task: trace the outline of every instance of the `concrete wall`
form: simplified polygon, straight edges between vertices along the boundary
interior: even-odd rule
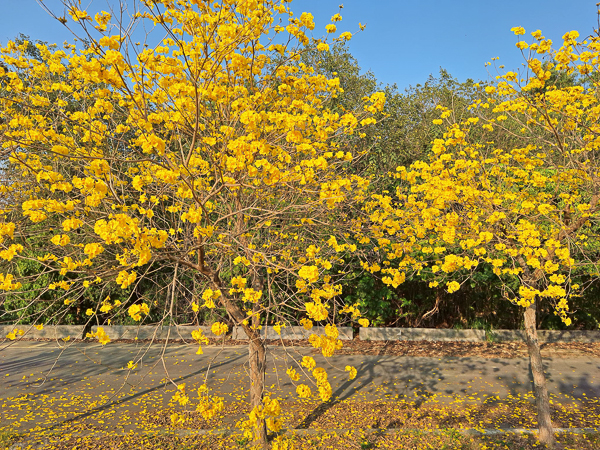
[[[485,330],[479,330],[429,329],[425,328],[360,328],[359,333],[360,340],[369,340],[373,341],[388,340],[404,340],[417,341],[421,340],[428,341],[486,341]]]
[[[202,326],[151,326],[103,326],[102,327],[111,340],[121,339],[158,340],[174,340],[178,339],[193,340],[191,334],[193,330],[201,329],[207,337],[215,337],[210,330],[210,327]],[[98,327],[93,325],[92,330],[94,333]]]
[[[318,326],[314,326],[310,331],[301,326],[288,326],[281,329],[281,336],[271,327],[263,327],[261,330],[261,336],[266,339],[285,339],[298,340],[307,339],[311,334],[324,335],[325,333],[325,327]],[[353,331],[351,327],[337,327],[340,340],[353,340]],[[242,327],[234,327],[232,335],[232,339],[239,340],[246,340],[248,339]]]
[[[43,330],[38,330],[31,325],[0,325],[0,339],[5,339],[7,334],[8,334],[14,330],[23,330],[25,333],[17,338],[28,339],[60,339],[67,338],[78,339],[82,338],[84,327],[79,325],[71,326],[66,325],[60,326],[44,326]]]
[[[537,330],[539,342],[546,342],[550,343],[555,342],[572,342],[589,343],[600,342],[600,330]],[[526,339],[524,330],[493,330],[487,334],[489,334],[491,339],[496,342],[519,341],[523,341]]]
[[[487,333],[483,330],[470,330],[411,328],[360,328],[359,335],[361,340],[379,341],[383,340],[440,341],[458,341],[483,342],[487,339],[497,342],[525,341],[525,335],[523,330],[493,330]],[[200,328],[207,337],[217,337],[211,332],[210,327],[202,326],[102,326],[111,340],[123,339],[158,340],[175,340],[179,339],[192,340],[191,332]],[[46,326],[40,331],[30,325],[0,325],[0,340],[4,340],[7,334],[16,329],[23,330],[25,334],[17,338],[28,339],[61,339],[69,337],[73,339],[82,339],[84,326]],[[560,331],[556,330],[538,330],[538,335],[540,342],[570,342],[593,343],[600,342],[600,330],[589,331],[573,330]],[[277,334],[271,327],[263,327],[260,334],[267,339],[289,339],[294,340],[307,339],[311,334],[324,335],[324,327],[316,326],[309,331],[299,326],[289,326],[281,329],[281,335]],[[351,340],[353,336],[352,327],[338,327],[340,340]],[[234,327],[230,335],[232,339],[246,341],[247,337],[241,327]],[[97,327],[93,326],[91,331],[96,331]]]
[[[484,342],[488,339],[494,342],[526,341],[525,332],[521,330],[493,330],[487,333],[483,330],[476,330],[468,329],[464,330],[446,329],[408,328],[360,328],[359,335],[361,340],[377,340],[454,341]],[[538,330],[538,337],[540,342],[574,342],[589,343],[600,342],[600,330],[587,331],[575,330]]]

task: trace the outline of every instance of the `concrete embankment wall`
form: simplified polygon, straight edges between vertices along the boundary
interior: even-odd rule
[[[360,328],[358,336],[361,340],[380,341],[450,341],[483,342],[487,341],[500,342],[525,341],[525,335],[523,330],[494,330],[490,331],[467,329],[462,330],[417,328]],[[207,326],[116,326],[103,326],[104,331],[108,334],[111,340],[125,339],[154,340],[191,340],[191,332],[200,328],[207,337],[216,337]],[[15,330],[22,330],[23,334],[17,337],[23,339],[83,339],[84,326],[45,326],[41,331],[30,325],[0,325],[0,340],[4,340],[8,334]],[[538,330],[539,342],[570,342],[593,343],[600,342],[600,330],[589,331],[575,330]],[[295,340],[306,339],[313,333],[320,335],[325,334],[325,327],[314,326],[310,332],[299,326],[282,327],[279,334],[271,327],[264,327],[259,331],[265,339],[284,339]],[[352,340],[354,335],[352,327],[338,327],[340,340]],[[244,340],[248,339],[241,327],[235,327],[230,332],[229,338],[236,340]],[[91,331],[96,332],[97,326],[93,326]]]

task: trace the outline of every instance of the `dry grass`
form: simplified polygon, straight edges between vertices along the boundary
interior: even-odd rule
[[[507,434],[499,436],[470,436],[459,433],[455,430],[449,429],[435,432],[409,431],[399,431],[392,433],[367,433],[363,431],[339,432],[324,432],[313,435],[302,435],[286,434],[281,443],[287,444],[279,448],[288,450],[355,449],[359,450],[382,449],[407,450],[435,449],[444,450],[540,450],[544,448],[533,435],[525,435]],[[112,450],[123,449],[134,450],[141,449],[187,450],[250,449],[251,445],[244,439],[239,436],[213,436],[207,435],[182,437],[177,435],[143,436],[132,434],[125,436],[101,437],[55,437],[43,441],[30,441],[34,448],[60,450]],[[596,450],[600,448],[600,436],[596,434],[583,435],[571,434],[558,434],[557,438],[565,450]]]

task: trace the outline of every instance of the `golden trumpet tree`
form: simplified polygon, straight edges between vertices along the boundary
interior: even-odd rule
[[[581,288],[577,279],[581,274],[598,278],[600,174],[600,85],[597,77],[600,54],[600,37],[594,36],[580,42],[576,31],[565,33],[562,46],[556,51],[539,30],[534,32],[531,44],[519,40],[517,46],[525,55],[527,67],[523,73],[506,72],[484,89],[491,97],[471,105],[472,117],[453,123],[451,110],[443,108],[438,123],[446,122],[447,127],[443,139],[434,140],[430,161],[418,161],[407,168],[399,167],[394,175],[401,183],[394,195],[374,195],[368,207],[380,249],[387,256],[386,267],[367,268],[386,272],[389,285],[401,282],[407,268],[415,267],[431,281],[430,287],[443,286],[451,293],[457,291],[477,267],[488,265],[503,283],[505,299],[522,307],[537,404],[540,440],[549,445],[555,444],[545,379],[536,329],[536,309],[541,302],[549,302],[566,325],[571,325],[570,305]],[[551,69],[559,75],[580,75],[579,82],[572,86],[550,85]],[[524,29],[513,28],[516,35],[523,35]]]
[[[101,38],[87,34],[89,45],[81,51],[66,43],[63,50],[39,45],[42,61],[26,57],[23,47],[10,42],[2,49],[1,136],[3,167],[13,174],[0,188],[5,198],[0,217],[0,254],[7,269],[0,276],[0,288],[7,296],[23,287],[14,266],[19,259],[34,258],[43,264],[42,272],[58,276],[46,291],[66,305],[85,290],[115,283],[124,289],[133,286],[151,263],[172,268],[174,286],[184,270],[201,281],[190,308],[195,312],[202,308],[224,313],[210,328],[215,335],[224,335],[231,325],[242,327],[249,339],[250,399],[253,409],[245,425],[261,445],[266,446],[267,429],[280,430],[278,401],[265,395],[266,347],[259,330],[267,322],[279,329],[286,324],[286,310],[305,311],[304,325],[309,330],[314,322],[327,324],[325,336],[311,335],[311,343],[329,357],[341,344],[330,307],[342,290],[332,264],[340,263],[339,253],[356,249],[346,242],[354,219],[346,209],[363,201],[369,182],[349,170],[358,153],[346,143],[361,136],[361,129],[375,123],[386,99],[380,92],[372,95],[355,111],[332,111],[327,104],[340,93],[339,80],[319,75],[298,60],[305,49],[328,50],[328,40],[310,37],[314,24],[312,14],[293,15],[286,1],[256,0],[225,0],[219,4],[202,0],[146,0],[147,9],[134,15],[133,22],[150,22],[165,34],[156,47],[137,46],[128,35],[113,34],[117,30],[132,29],[115,23],[106,11],[91,16],[74,2],[66,2],[71,18],[89,32],[94,26]],[[109,297],[88,311],[102,325],[106,314],[127,313],[135,322],[168,316],[170,310],[153,311],[153,302],[112,302]],[[322,400],[332,395],[326,372],[307,357],[298,368],[310,374]],[[210,417],[223,403],[201,388],[198,410]],[[336,24],[342,17],[337,13],[325,30],[335,42],[351,39],[349,31],[337,35]],[[27,251],[34,237],[46,254],[35,258]],[[89,335],[104,344],[111,340],[105,328]],[[175,398],[183,405],[190,400],[182,385]],[[311,396],[310,386],[301,384],[296,392],[302,397]],[[192,335],[201,344],[208,338],[199,330]],[[361,314],[352,307],[343,310],[356,319]],[[287,373],[295,383],[300,377],[293,367]],[[285,291],[272,289],[276,285],[290,287]]]

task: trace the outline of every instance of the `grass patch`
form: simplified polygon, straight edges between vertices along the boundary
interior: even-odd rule
[[[0,449],[9,448],[11,445],[19,440],[20,436],[18,433],[11,432],[3,430],[4,431],[0,431]]]

